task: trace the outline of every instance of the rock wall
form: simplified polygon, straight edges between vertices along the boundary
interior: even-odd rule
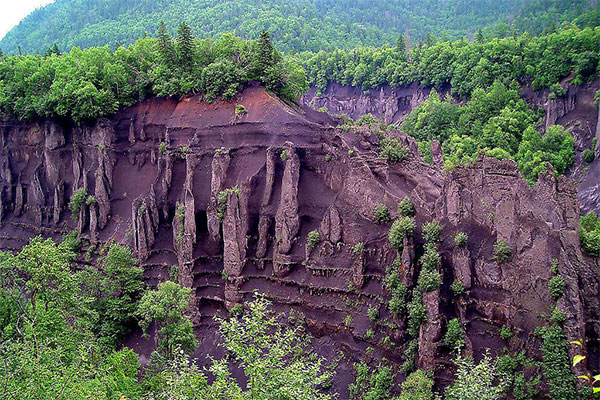
[[[399,132],[391,132],[411,151],[406,161],[393,165],[377,156],[377,137],[366,131],[346,133],[307,114],[301,114],[256,87],[245,90],[233,103],[200,104],[197,98],[148,100],[118,113],[113,119],[92,126],[72,127],[49,121],[31,123],[9,122],[0,124],[2,147],[0,151],[0,248],[16,250],[35,234],[57,237],[74,229],[93,244],[115,240],[132,246],[141,261],[149,285],[172,277],[172,266],[176,266],[178,282],[194,289],[189,309],[199,338],[205,338],[196,355],[216,354],[214,315],[227,316],[226,310],[250,300],[256,290],[266,293],[279,311],[301,311],[317,352],[340,364],[334,388],[346,399],[347,384],[353,379],[351,365],[363,357],[368,346],[373,348],[373,362],[384,357],[400,366],[410,340],[418,340],[417,366],[435,370],[441,388],[451,379],[450,352],[443,343],[447,322],[458,317],[467,333],[467,351],[480,355],[487,347],[496,352],[507,345],[497,334],[503,324],[513,328],[530,356],[539,357],[539,342],[532,332],[546,322],[539,316],[549,313],[551,303],[547,289],[551,259],[557,259],[568,288],[560,305],[567,313],[566,333],[571,340],[584,335],[596,344],[600,333],[598,322],[598,267],[580,252],[578,238],[578,201],[575,183],[545,175],[532,190],[519,176],[514,162],[483,158],[473,165],[446,172],[421,160],[415,141]],[[406,332],[406,315],[392,315],[387,307],[391,296],[383,284],[387,268],[398,267],[402,282],[412,290],[422,265],[417,261],[423,251],[422,224],[436,218],[443,226],[440,244],[442,287],[423,296],[428,318],[415,339]],[[407,195],[412,199],[416,214],[416,235],[406,238],[400,255],[388,242],[387,235],[391,223],[375,224],[372,210],[383,203],[396,218],[397,203]],[[493,245],[498,239],[507,241],[514,253],[510,262],[500,265],[493,260]],[[94,197],[82,205],[75,222],[67,205],[73,192],[81,188]],[[466,292],[458,302],[448,288],[454,279],[462,279]],[[454,236],[459,229],[470,235],[467,247],[455,247]],[[319,231],[320,242],[311,247],[307,241],[309,231]],[[249,111],[242,117],[234,115],[235,104],[243,104]],[[379,309],[377,321],[369,321],[367,309]],[[520,348],[518,340],[507,344],[513,350]]]

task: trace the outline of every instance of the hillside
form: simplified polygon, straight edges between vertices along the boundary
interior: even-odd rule
[[[200,37],[218,37],[221,33],[231,32],[243,38],[255,39],[263,28],[270,31],[280,50],[284,52],[330,50],[336,48],[351,48],[361,45],[374,45],[395,44],[399,35],[408,31],[414,43],[424,39],[427,34],[444,35],[451,38],[473,35],[478,29],[515,20],[515,29],[521,31],[525,29],[537,35],[547,26],[580,14],[589,6],[588,1],[540,0],[479,0],[476,8],[467,0],[392,1],[310,0],[277,1],[273,0],[150,0],[141,2],[136,0],[59,0],[33,13],[6,35],[0,43],[0,48],[7,53],[16,53],[19,45],[25,53],[45,52],[55,41],[61,50],[69,50],[72,46],[85,47],[122,44],[128,44],[147,34],[154,36],[160,20],[164,20],[173,33],[182,19],[190,24],[195,34]],[[506,26],[501,26],[498,32],[502,35],[507,32]]]

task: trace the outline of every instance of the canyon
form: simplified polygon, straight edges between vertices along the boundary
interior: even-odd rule
[[[578,231],[579,212],[598,209],[598,162],[585,167],[580,154],[598,134],[598,111],[593,102],[600,81],[569,89],[564,97],[549,100],[548,93],[523,92],[530,103],[545,110],[543,125],[564,124],[575,137],[577,159],[567,176],[555,177],[550,168],[532,188],[520,175],[515,162],[481,156],[476,163],[445,172],[439,143],[433,142],[433,165],[423,162],[414,139],[395,129],[389,133],[410,150],[405,160],[394,164],[378,156],[379,137],[364,127],[344,133],[335,117],[314,110],[325,107],[331,115],[344,113],[353,118],[369,113],[396,124],[429,95],[422,87],[386,88],[370,93],[333,85],[323,94],[307,93],[301,107],[287,105],[258,86],[248,87],[231,102],[202,103],[198,96],[148,99],[118,112],[113,118],[79,126],[58,121],[0,122],[0,249],[17,251],[35,234],[57,238],[75,229],[94,249],[113,240],[131,246],[141,263],[149,286],[174,276],[181,285],[194,289],[188,311],[201,344],[195,356],[220,355],[215,315],[220,316],[251,299],[255,290],[266,294],[278,311],[288,312],[292,324],[301,318],[313,339],[312,348],[338,365],[334,389],[347,399],[347,384],[353,380],[353,364],[366,354],[401,365],[409,340],[405,316],[392,315],[387,308],[391,294],[383,287],[387,269],[397,268],[402,282],[411,289],[416,284],[424,245],[422,225],[435,219],[441,222],[440,244],[442,287],[423,295],[428,320],[419,328],[416,367],[434,370],[438,386],[446,386],[453,378],[451,349],[442,341],[449,320],[457,317],[465,331],[466,353],[479,356],[488,348],[497,354],[504,346],[539,359],[540,338],[533,332],[547,321],[553,300],[548,290],[554,259],[567,285],[558,305],[566,314],[564,329],[569,340],[588,338],[590,365],[599,365],[600,309],[598,290],[600,273],[597,261],[581,252]],[[400,254],[387,239],[391,222],[377,224],[372,213],[377,206],[386,205],[395,219],[397,204],[409,196],[415,208],[416,234],[405,239]],[[139,352],[146,363],[155,340],[136,333],[125,343]],[[90,197],[73,217],[68,205],[71,195],[82,188]],[[493,248],[498,241],[506,241],[513,256],[506,264],[495,260]],[[456,280],[463,281],[465,293],[456,299],[449,287]],[[457,246],[453,239],[458,231],[468,234],[467,246]],[[307,238],[310,231],[319,232],[319,243],[310,247]],[[371,307],[379,310],[378,323],[372,323],[366,313]],[[504,325],[515,333],[509,341],[499,337]],[[81,256],[78,261],[82,266],[95,261]],[[373,338],[366,334],[370,327],[376,332]]]

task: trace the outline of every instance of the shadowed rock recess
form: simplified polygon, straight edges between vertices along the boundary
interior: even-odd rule
[[[411,149],[406,160],[393,165],[378,156],[378,140],[371,132],[343,132],[322,113],[294,110],[255,86],[239,94],[234,103],[200,103],[197,97],[148,100],[119,112],[113,119],[88,126],[67,126],[51,121],[1,123],[0,178],[0,247],[5,250],[18,250],[34,235],[57,237],[75,228],[93,244],[113,240],[132,246],[141,262],[150,286],[168,278],[172,266],[177,265],[179,283],[194,289],[189,311],[202,344],[196,354],[217,354],[214,315],[225,315],[226,310],[249,300],[256,289],[266,294],[280,311],[296,310],[303,313],[316,351],[339,363],[334,388],[347,398],[347,385],[352,379],[352,366],[371,345],[375,355],[400,364],[410,339],[405,315],[392,316],[387,309],[391,294],[384,288],[385,271],[393,265],[409,288],[414,287],[422,265],[418,260],[423,251],[422,224],[436,219],[441,222],[440,244],[442,287],[423,296],[428,318],[416,336],[420,345],[415,366],[434,370],[440,386],[452,378],[451,354],[443,340],[448,321],[457,317],[466,331],[467,350],[479,355],[487,348],[498,351],[508,344],[498,336],[502,326],[511,327],[515,339],[507,345],[514,350],[523,346],[531,356],[539,357],[540,339],[532,333],[551,311],[552,300],[547,287],[554,258],[567,286],[559,304],[566,313],[565,331],[570,341],[584,336],[590,340],[590,363],[598,364],[597,340],[600,335],[597,264],[581,253],[578,235],[579,208],[576,182],[547,173],[532,188],[520,177],[515,163],[482,157],[477,163],[445,172],[441,166],[424,163],[414,140],[398,132],[390,133]],[[401,253],[390,245],[387,235],[391,222],[376,225],[372,212],[377,205],[387,205],[393,220],[399,201],[408,196],[414,204],[416,225],[414,236],[406,239]],[[75,223],[67,206],[73,192],[82,188],[96,200],[84,202]],[[503,239],[512,250],[512,259],[499,265],[494,259],[493,244]],[[370,338],[368,308],[378,307],[380,325]],[[449,287],[457,278],[463,282],[466,292],[457,300]],[[458,231],[468,234],[468,245],[459,248],[453,239]],[[317,229],[321,241],[313,247],[307,245],[308,233]],[[132,338],[127,342],[147,357],[149,350],[140,349],[141,338]],[[235,115],[235,104],[243,104],[248,112]]]

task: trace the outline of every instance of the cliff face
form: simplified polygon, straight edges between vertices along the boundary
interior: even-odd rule
[[[233,103],[199,103],[196,97],[179,100],[151,99],[119,112],[112,120],[81,127],[62,126],[49,120],[33,123],[8,122],[1,124],[0,179],[0,247],[5,250],[18,249],[34,234],[57,237],[75,228],[93,244],[115,240],[132,246],[142,262],[149,284],[168,279],[172,264],[178,266],[178,282],[194,289],[189,311],[202,343],[196,355],[216,354],[214,317],[250,299],[254,290],[266,293],[278,310],[303,312],[308,331],[315,336],[314,349],[339,365],[334,388],[346,399],[346,386],[352,379],[352,365],[372,346],[374,360],[383,357],[400,364],[410,338],[406,330],[406,316],[393,317],[386,308],[390,297],[382,282],[386,272],[398,255],[404,262],[396,267],[406,285],[414,287],[421,265],[417,258],[423,253],[422,224],[437,218],[443,226],[440,243],[442,287],[423,296],[428,318],[419,331],[417,365],[435,370],[442,386],[451,378],[450,351],[442,342],[449,319],[459,318],[467,334],[467,350],[479,355],[486,348],[519,350],[522,346],[533,356],[539,355],[539,341],[532,333],[553,304],[547,289],[551,260],[556,259],[567,286],[560,304],[567,314],[566,333],[571,340],[585,336],[596,344],[599,336],[598,271],[593,262],[581,254],[578,237],[578,201],[576,184],[566,179],[544,175],[533,189],[519,176],[514,162],[483,158],[476,164],[445,173],[442,166],[423,163],[412,139],[398,132],[392,133],[411,150],[406,161],[393,165],[377,157],[377,139],[371,132],[343,133],[325,115],[308,110],[300,114],[256,87],[244,90]],[[416,213],[416,232],[399,255],[386,239],[390,224],[377,225],[372,218],[375,206],[385,203],[394,218],[398,202],[406,196],[412,198]],[[83,204],[74,223],[67,205],[73,192],[81,188],[96,199]],[[504,239],[514,252],[511,261],[500,265],[493,258],[493,244]],[[456,278],[463,281],[466,291],[457,301],[448,287]],[[142,362],[149,355],[145,343],[136,335],[127,343],[142,352]],[[456,247],[453,237],[458,230],[470,235],[467,247]],[[510,326],[516,336],[509,344],[498,337],[503,325]],[[321,241],[313,248],[307,246],[307,234],[317,229]],[[366,310],[379,308],[377,323],[370,322]],[[234,114],[235,103],[244,105],[248,113]],[[364,251],[352,251],[357,243],[364,243]],[[597,362],[598,354],[591,352],[591,362]]]
[[[527,86],[522,86],[521,93],[530,106],[543,112],[540,128],[543,132],[551,125],[557,124],[562,125],[570,131],[575,141],[575,149],[576,155],[574,163],[566,175],[580,182],[578,186],[581,211],[586,212],[592,210],[600,213],[600,188],[599,184],[600,172],[600,150],[599,107],[594,101],[595,92],[600,89],[600,78],[576,87],[566,81],[561,84],[566,89],[564,96],[552,98],[549,90],[534,92]],[[363,115],[370,113],[389,124],[402,122],[410,112],[428,98],[431,89],[416,84],[400,87],[385,86],[377,90],[363,91],[359,88],[344,86],[332,82],[322,94],[316,88],[312,88],[302,99],[304,105],[315,110],[324,109],[332,115],[343,114],[356,120]],[[588,166],[583,159],[583,151],[591,147],[593,138],[597,140],[595,149],[596,160]],[[444,88],[442,95],[449,92],[449,88]]]

